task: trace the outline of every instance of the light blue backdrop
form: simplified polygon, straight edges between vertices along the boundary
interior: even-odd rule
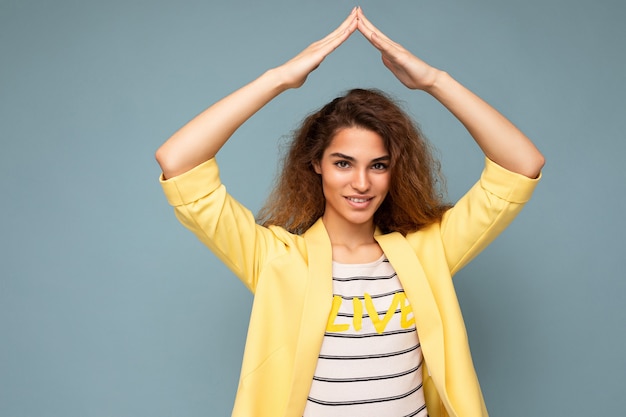
[[[334,28],[355,4],[340,0],[194,1],[1,0],[0,5],[0,173],[0,417],[223,416],[231,413],[252,296],[175,219],[157,183],[159,171],[152,154],[167,137],[204,107],[290,57]],[[466,318],[475,361],[489,409],[494,416],[558,416],[623,415],[626,405],[626,331],[625,236],[626,72],[626,4],[620,0],[437,1],[403,0],[362,0],[360,5],[380,29],[427,61],[446,70],[495,105],[532,137],[548,158],[543,180],[532,202],[499,240],[457,277],[457,287]],[[404,101],[441,152],[451,200],[459,197],[478,176],[483,158],[461,126],[431,97],[404,89],[382,65],[377,52],[357,33],[322,65],[300,90],[287,92],[260,112],[234,136],[220,154],[223,178],[232,193],[254,210],[259,208],[275,174],[278,145],[304,115],[346,89],[359,86],[382,88]]]

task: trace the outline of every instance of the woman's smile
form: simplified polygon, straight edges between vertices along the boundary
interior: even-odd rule
[[[373,197],[346,197],[347,200],[356,208],[366,208],[368,205],[373,199]]]

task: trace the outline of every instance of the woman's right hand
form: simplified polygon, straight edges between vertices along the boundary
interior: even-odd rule
[[[281,78],[286,88],[298,88],[303,85],[309,74],[317,68],[325,58],[346,40],[357,29],[357,8],[355,7],[347,18],[343,21],[339,27],[322,39],[313,43],[297,55],[285,63],[275,69]]]
[[[284,64],[268,71],[255,80],[220,100],[195,117],[173,135],[157,150],[156,157],[163,171],[164,178],[170,178],[184,173],[203,162],[213,157],[236,130],[255,113],[275,97],[287,89],[300,87],[305,81],[309,74],[318,67],[325,57],[345,41],[357,29],[357,14],[355,8],[339,27],[324,38],[310,45],[299,54]]]

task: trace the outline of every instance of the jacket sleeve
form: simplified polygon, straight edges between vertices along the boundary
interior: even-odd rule
[[[212,159],[179,176],[164,180],[162,175],[160,181],[169,203],[174,207],[175,213],[180,222],[191,231],[254,293],[259,276],[264,265],[274,257],[285,252],[286,242],[282,240],[270,229],[258,225],[252,213],[227,193],[225,186],[220,182],[218,164]]]
[[[449,210],[445,213],[441,223],[441,236],[449,268],[453,275],[468,263],[497,237],[512,221],[530,198],[540,178],[534,179],[506,170],[489,159],[485,158],[485,166],[479,181]]]

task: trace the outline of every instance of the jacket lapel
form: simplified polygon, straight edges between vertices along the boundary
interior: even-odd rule
[[[328,235],[321,219],[320,218],[304,235],[307,249],[308,263],[308,270],[307,285],[300,328],[298,338],[296,350],[292,390],[288,405],[286,415],[291,416],[301,415],[307,399],[315,370],[332,303],[332,249]]]
[[[445,372],[443,329],[441,315],[426,275],[419,260],[407,240],[400,233],[379,234],[375,237],[397,273],[414,312],[415,321],[421,346],[425,360],[429,368],[441,370],[438,374],[444,376]]]

